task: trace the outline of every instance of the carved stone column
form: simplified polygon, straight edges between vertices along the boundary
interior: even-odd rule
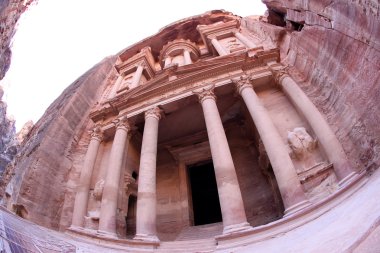
[[[212,39],[211,40],[212,45],[213,45],[220,56],[226,55],[230,53],[228,52],[227,51],[220,43],[216,38],[214,38]]]
[[[199,92],[195,92],[198,96],[203,110],[210,146],[218,190],[224,229],[223,234],[252,229],[247,222],[244,206],[238,182],[236,173],[228,143],[216,103],[216,97],[214,94],[213,87]]]
[[[188,50],[184,50],[184,59],[185,65],[192,64],[191,55],[190,57],[190,52]]]
[[[130,85],[130,89],[132,89],[138,86],[140,82],[141,77],[144,69],[144,65],[143,64],[139,64],[141,65],[138,65],[136,70],[133,76],[133,77],[132,81]]]
[[[165,68],[169,66],[171,64],[172,60],[171,56],[167,55],[169,56],[166,56],[165,60],[164,67]]]
[[[127,153],[128,144],[127,146],[128,132],[130,131],[130,127],[127,121],[124,121],[120,119],[115,120],[116,131],[111,150],[106,178],[102,197],[100,215],[98,232],[102,233],[107,235],[116,237],[116,223],[117,207],[119,187],[120,178],[123,160],[123,156]]]
[[[89,196],[90,187],[91,179],[99,147],[102,140],[102,131],[100,127],[96,126],[91,132],[91,138],[84,161],[84,163],[81,172],[80,181],[78,186],[74,205],[72,221],[72,227],[83,227],[84,220],[84,216],[86,215]]]
[[[156,230],[156,169],[157,149],[158,133],[159,121],[161,117],[161,112],[159,108],[156,107],[145,112],[145,123],[142,143],[139,174],[137,207],[136,228],[136,235],[133,239],[151,242],[159,242]]]
[[[235,32],[235,37],[240,41],[248,48],[255,48],[256,46],[256,44],[251,41],[245,36],[239,32]]]
[[[110,99],[116,96],[117,92],[120,87],[120,85],[124,78],[122,75],[119,75],[112,88],[111,87],[111,91],[108,97],[108,99]]]
[[[275,79],[295,107],[306,119],[310,125],[317,137],[318,141],[322,146],[329,160],[334,165],[334,170],[339,181],[339,184],[342,185],[351,179],[356,174],[349,162],[341,144],[328,124],[320,112],[307,96],[300,88],[294,80],[283,69],[281,70],[274,71]]]
[[[266,109],[260,101],[247,77],[243,77],[239,80],[234,80],[239,93],[242,97],[249,111],[255,125],[261,138],[275,175],[283,201],[286,215],[297,211],[309,205],[310,204],[306,198],[305,194],[299,180],[285,144],[281,138]]]

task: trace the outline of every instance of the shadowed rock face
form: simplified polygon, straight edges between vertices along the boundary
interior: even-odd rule
[[[245,18],[245,23],[252,32],[269,35],[271,42],[280,48],[282,62],[290,66],[290,71],[301,87],[327,119],[343,146],[352,164],[359,169],[366,169],[376,168],[380,162],[380,130],[378,126],[380,121],[380,109],[379,105],[380,97],[380,4],[376,1],[343,1],[339,0],[319,1],[308,0],[298,1],[282,1],[262,0],[269,8],[267,17],[257,21],[252,17]]]

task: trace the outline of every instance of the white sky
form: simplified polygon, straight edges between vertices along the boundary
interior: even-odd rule
[[[163,0],[159,1],[149,0],[130,1],[122,0],[38,0],[38,4],[30,8],[20,19],[17,32],[14,37],[12,49],[13,53],[11,66],[5,77],[0,83],[5,89],[6,93],[4,97],[8,105],[8,115],[13,115],[16,120],[16,127],[18,131],[28,119],[36,122],[43,114],[46,109],[63,90],[87,70],[107,56],[114,54],[136,42],[156,33],[162,27],[181,19],[215,9],[223,9],[243,17],[251,15],[263,15],[267,7],[258,0],[189,0],[185,1]]]

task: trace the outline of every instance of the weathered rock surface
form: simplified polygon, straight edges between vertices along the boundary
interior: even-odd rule
[[[4,78],[5,74],[9,68],[11,60],[11,40],[13,36],[16,31],[16,24],[20,17],[35,0],[26,0],[28,1],[20,0],[2,0],[0,3],[0,80]]]
[[[12,119],[8,119],[6,110],[7,106],[3,100],[2,102],[3,90],[0,85],[0,176],[1,176],[6,167],[12,160],[15,155],[16,155],[17,151],[18,142],[14,139],[15,131],[15,121]]]
[[[245,17],[245,24],[251,31],[259,36],[263,35],[270,38],[271,42],[280,48],[283,63],[288,64],[293,77],[298,81],[301,87],[327,119],[343,146],[352,164],[358,169],[370,169],[377,168],[380,163],[380,109],[379,105],[380,93],[380,3],[376,1],[344,1],[340,0],[318,1],[309,0],[287,1],[263,0],[269,9],[267,18]]]
[[[24,141],[12,166],[9,166],[0,184],[2,190],[5,194],[8,207],[19,215],[44,226],[57,229],[66,188],[67,176],[72,167],[69,151],[71,146],[76,144],[78,132],[83,132],[83,122],[89,119],[82,116],[87,114],[97,100],[101,90],[107,79],[116,58],[110,57],[93,67],[66,89],[52,104],[41,118],[35,125]]]

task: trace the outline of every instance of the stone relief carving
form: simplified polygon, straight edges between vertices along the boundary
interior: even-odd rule
[[[98,181],[95,185],[93,193],[95,200],[101,201],[99,200],[101,200],[104,187],[105,181],[102,179]]]
[[[304,127],[297,127],[292,131],[288,131],[288,135],[287,137],[289,146],[292,150],[291,154],[292,158],[298,159],[299,160],[307,158],[309,155],[315,148],[317,144],[317,141],[315,140],[309,135]]]

